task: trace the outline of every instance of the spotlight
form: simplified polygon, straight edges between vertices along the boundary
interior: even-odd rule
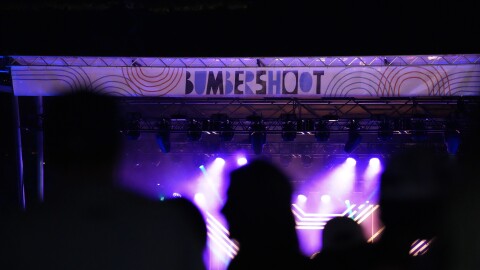
[[[283,123],[282,128],[282,134],[281,134],[283,141],[288,142],[294,141],[296,137],[297,133],[297,122],[296,115],[294,114],[283,114],[281,117]]]
[[[157,123],[158,131],[156,135],[156,141],[158,146],[163,153],[169,153],[171,145],[170,140],[170,122],[166,119],[162,119],[161,121]]]
[[[175,198],[180,198],[183,196],[179,193],[175,192],[171,195]]]
[[[460,143],[460,133],[457,128],[457,125],[454,123],[447,123],[446,129],[444,133],[444,140],[447,150],[448,154],[455,155],[458,151]]]
[[[331,199],[330,195],[326,194],[321,196],[321,200],[323,203],[327,203],[331,201]]]
[[[247,160],[245,157],[241,157],[237,159],[237,165],[242,166],[246,164],[247,164],[248,161]]]
[[[233,139],[234,135],[234,129],[231,121],[226,114],[212,114],[209,129],[216,133],[218,132],[221,140],[224,141],[230,141]]]
[[[307,197],[305,195],[301,194],[300,193],[297,197],[297,202],[301,203],[305,203],[307,201]]]
[[[377,137],[379,141],[385,142],[390,141],[393,137],[393,130],[390,123],[386,119],[379,124],[378,134]]]
[[[371,158],[369,161],[369,166],[373,166],[376,167],[380,166],[380,160],[377,158]]]
[[[197,121],[194,119],[192,119],[188,125],[187,130],[187,139],[190,141],[198,141],[200,140],[202,136],[202,132],[201,123]]]
[[[315,137],[317,142],[327,142],[330,136],[330,132],[328,128],[327,123],[326,121],[320,121],[316,123],[315,128]]]
[[[293,158],[292,155],[288,154],[284,155],[281,155],[280,158],[280,162],[283,166],[288,167],[291,162]]]
[[[261,154],[263,150],[263,146],[266,142],[266,128],[260,116],[254,115],[247,118],[247,120],[251,122],[249,139],[252,146],[252,148],[255,154]]]
[[[311,166],[313,159],[311,155],[306,155],[304,154],[301,156],[301,160],[304,167],[307,168]]]
[[[234,136],[234,131],[233,126],[230,120],[225,120],[227,121],[223,122],[220,128],[220,139],[223,141],[232,141],[232,140]]]
[[[346,159],[346,164],[351,167],[355,166],[356,164],[356,160],[353,158],[350,157]]]
[[[138,129],[139,127],[138,123],[131,123],[128,125],[128,129],[125,131],[125,135],[126,135],[128,140],[133,141],[137,141],[140,136],[140,132]]]
[[[411,139],[416,142],[423,142],[427,140],[428,139],[427,134],[426,125],[424,121],[422,120],[416,120],[418,121],[413,121],[411,124],[412,130]]]
[[[359,123],[355,120],[352,120],[348,126],[347,125],[348,130],[349,128],[348,139],[344,147],[344,151],[347,153],[352,153],[359,145],[361,143],[362,137],[358,132],[359,127]]]
[[[134,113],[128,113],[127,118],[127,123],[126,128],[124,133],[126,136],[128,140],[138,140],[140,136],[140,126],[141,114],[137,112],[132,112]]]
[[[204,195],[205,194],[200,193],[196,193],[194,196],[194,202],[200,207],[204,207],[205,203],[206,203],[206,199]]]
[[[224,159],[219,157],[217,157],[214,162],[217,164],[222,165],[222,166],[226,163]]]

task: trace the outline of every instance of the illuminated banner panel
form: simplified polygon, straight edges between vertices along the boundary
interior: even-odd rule
[[[480,65],[426,65],[424,66],[344,67],[323,67],[277,68],[273,67],[243,68],[183,68],[141,67],[104,67],[16,66],[11,68],[14,92],[18,96],[48,96],[57,95],[78,89],[90,88],[97,92],[120,96],[143,97],[183,97],[187,98],[204,97],[234,97],[239,98],[284,97],[314,98],[325,97],[384,97],[407,96],[456,96],[480,94]]]

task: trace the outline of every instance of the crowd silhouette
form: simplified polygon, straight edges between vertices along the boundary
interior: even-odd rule
[[[149,199],[122,189],[114,180],[115,167],[121,147],[119,117],[118,107],[115,98],[94,93],[86,89],[66,95],[46,98],[44,127],[45,141],[45,202],[38,207],[3,218],[0,222],[0,269],[96,269],[100,270],[113,269],[204,269],[203,252],[206,246],[207,236],[206,226],[200,211],[191,201],[181,198],[172,198],[163,202]]]
[[[237,255],[229,265],[229,270],[238,269],[306,269],[309,260],[301,254],[295,227],[295,222],[291,207],[291,198],[293,190],[288,177],[274,165],[264,160],[256,160],[230,173],[230,182],[227,193],[227,200],[222,210],[229,226],[230,236],[239,243],[240,249]]]
[[[46,163],[45,202],[36,208],[2,217],[0,224],[0,269],[206,269],[203,256],[207,243],[207,226],[200,210],[189,199],[173,198],[162,202],[148,199],[122,189],[115,181],[115,166],[121,150],[119,114],[115,98],[93,93],[86,89],[62,96],[53,97],[45,102],[45,157]],[[379,201],[381,222],[386,227],[377,242],[368,243],[360,225],[347,216],[330,219],[324,229],[322,250],[310,259],[300,251],[291,204],[293,189],[289,176],[272,162],[260,159],[254,160],[230,173],[227,199],[221,211],[227,221],[231,236],[241,249],[228,266],[228,270],[243,269],[392,269],[398,270],[409,269],[480,269],[478,228],[479,184],[477,173],[476,155],[480,149],[475,132],[480,131],[475,124],[474,132],[464,135],[459,155],[454,157],[423,148],[414,148],[395,154],[389,159],[381,176]],[[419,239],[432,240],[426,255],[414,257],[409,254],[412,243]],[[472,118],[474,123],[480,119],[475,113]]]

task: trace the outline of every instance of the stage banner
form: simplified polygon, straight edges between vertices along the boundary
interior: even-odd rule
[[[273,67],[243,68],[170,68],[148,67],[89,67],[15,66],[11,67],[14,94],[18,96],[50,96],[88,88],[96,92],[129,97],[169,97],[192,98],[218,97],[233,98],[289,97],[308,98],[333,97],[375,97],[430,96],[471,96],[480,94],[480,65],[427,65],[423,66],[335,67],[277,68]]]

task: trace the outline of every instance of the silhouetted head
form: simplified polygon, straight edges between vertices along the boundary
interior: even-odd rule
[[[205,269],[203,258],[204,253],[207,243],[207,230],[205,221],[201,212],[192,202],[184,198],[172,198],[163,202],[162,206],[166,209],[168,214],[165,218],[166,231],[173,238],[173,242],[164,248],[169,249],[168,253],[174,250],[180,254],[173,254],[171,258],[165,258],[173,263],[175,258],[181,261],[175,261],[175,269]],[[163,252],[168,254],[166,250]]]
[[[412,241],[419,238],[425,239],[430,238],[436,235],[443,207],[442,201],[446,198],[447,190],[453,172],[447,157],[426,149],[412,149],[405,152],[400,153],[392,157],[381,176],[380,191],[380,217],[385,226],[398,237],[406,241]]]
[[[100,181],[93,178],[97,175],[112,171],[118,155],[120,144],[120,129],[117,105],[113,97],[96,94],[87,90],[79,90],[62,96],[46,97],[44,105],[45,109],[44,120],[45,158],[47,170],[58,172],[63,175],[89,173],[93,176],[82,181]],[[67,184],[68,179],[63,179],[62,185]]]
[[[344,216],[340,217],[336,217],[329,220],[326,224],[323,231],[322,238],[322,250],[334,251],[338,251],[350,249],[361,246],[366,243],[366,239],[362,229],[360,225],[352,219]]]
[[[295,226],[291,206],[292,187],[287,176],[278,168],[274,165],[264,160],[256,160],[230,173],[230,184],[227,193],[228,197],[222,211],[229,225],[231,237],[237,239],[242,245],[242,241],[252,239],[259,241],[267,238],[278,237],[279,241],[285,240],[287,243],[289,237],[297,237],[290,234],[295,233]],[[273,235],[278,233],[283,232],[283,235]]]

